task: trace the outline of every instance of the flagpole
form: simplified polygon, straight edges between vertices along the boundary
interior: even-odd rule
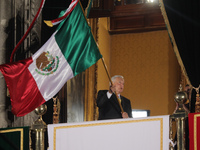
[[[111,85],[113,85],[110,75],[109,76],[108,70],[104,60],[103,57],[101,58],[103,65],[105,69],[106,70],[107,76],[108,76],[109,80],[111,82]],[[125,111],[123,109],[121,104],[121,102],[118,96],[117,96],[116,91],[114,92],[117,98],[122,113]],[[83,9],[84,10],[80,1],[79,1],[79,3],[81,7],[85,18],[84,16],[89,27],[89,25]],[[93,38],[95,39],[93,33],[91,31]],[[100,50],[99,50],[100,51]],[[101,53],[101,52],[100,53]]]
[[[108,77],[111,83],[112,86],[113,84],[113,83],[108,72],[108,70],[103,57],[101,59],[104,67],[106,71]],[[122,114],[124,111],[122,107],[121,102],[119,98],[116,93],[116,91],[114,92],[117,98]]]

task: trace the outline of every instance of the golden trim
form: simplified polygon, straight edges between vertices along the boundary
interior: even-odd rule
[[[23,128],[19,128],[17,129],[12,129],[4,130],[0,130],[0,133],[4,133],[13,132],[20,132],[21,137],[20,138],[20,142],[21,140],[20,145],[20,150],[23,150],[23,136],[24,132],[23,134]]]
[[[97,87],[97,69],[98,65],[96,62],[94,65],[88,68],[85,72],[85,93],[84,110],[84,121],[93,121],[97,119],[96,103]],[[98,19],[94,18],[88,20],[91,27],[91,31],[96,42],[97,40],[98,42]]]
[[[87,16],[89,7],[91,2],[91,0],[88,0],[88,4],[85,10],[85,16]]]
[[[141,122],[156,121],[160,121],[160,150],[163,150],[163,118],[152,118],[154,119],[149,119],[133,120],[122,121],[112,122],[97,123],[87,124],[81,124],[77,125],[65,126],[54,127],[53,140],[53,146],[54,148],[52,149],[56,150],[56,130],[61,129],[70,128],[85,127],[95,126],[104,125],[122,124],[127,123],[134,123]]]
[[[171,40],[173,44],[173,48],[175,53],[180,66],[185,77],[188,84],[191,86],[191,83],[188,76],[185,68],[179,53],[177,45],[171,29],[170,22],[169,24],[168,16],[167,16],[163,1],[164,0],[159,0],[160,6],[161,11],[166,25],[167,25],[167,29],[170,37],[171,37]]]
[[[196,114],[195,116],[194,114],[194,150],[197,150],[197,117],[200,117],[200,114]]]

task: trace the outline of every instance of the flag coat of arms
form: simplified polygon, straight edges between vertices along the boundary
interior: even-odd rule
[[[45,102],[53,97],[63,86],[67,81],[88,68],[97,62],[102,56],[100,53],[87,22],[84,15],[81,7],[78,2],[66,19],[60,23],[57,29],[45,44],[31,57],[17,62],[6,64],[0,65],[0,69],[5,79],[8,88],[10,93],[10,97],[12,108],[12,112],[17,116],[23,116],[32,111],[39,106]]]

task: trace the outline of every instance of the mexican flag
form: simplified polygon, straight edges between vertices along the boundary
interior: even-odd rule
[[[23,116],[32,111],[39,106],[53,97],[63,86],[67,81],[88,68],[97,62],[102,56],[100,53],[84,15],[81,7],[78,2],[66,19],[60,23],[57,29],[45,44],[31,57],[17,62],[6,64],[0,65],[0,69],[5,79],[8,89],[9,89],[12,108],[12,112],[17,116]]]

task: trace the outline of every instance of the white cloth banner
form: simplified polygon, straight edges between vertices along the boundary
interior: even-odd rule
[[[79,123],[66,123],[54,124],[48,125],[49,150],[124,150],[122,149],[129,150],[169,150],[169,115],[165,116],[160,116],[143,118],[131,119],[133,118],[125,119],[116,119],[100,121],[91,121]]]

